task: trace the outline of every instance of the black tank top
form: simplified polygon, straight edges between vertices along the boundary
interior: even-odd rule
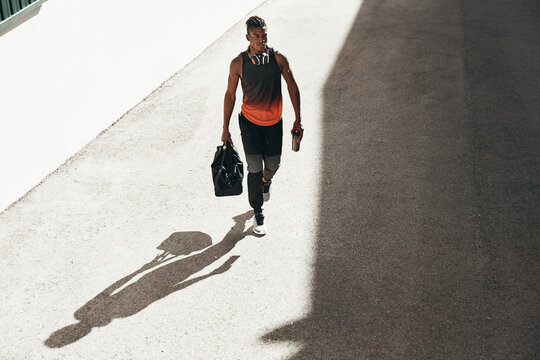
[[[243,61],[242,70],[241,84],[244,96],[243,97],[242,112],[248,120],[258,125],[265,126],[270,126],[279,122],[282,114],[281,72],[277,63],[274,50],[271,48],[268,49],[269,59],[268,64],[258,65],[253,64],[249,56],[247,51],[241,53]]]

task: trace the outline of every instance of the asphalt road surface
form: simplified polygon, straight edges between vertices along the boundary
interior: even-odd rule
[[[539,218],[540,2],[531,0],[497,1],[352,1],[269,0],[253,12],[268,20],[269,44],[287,55],[300,87],[306,136],[299,153],[291,153],[286,140],[282,165],[273,185],[272,198],[265,208],[270,233],[264,237],[253,237],[247,195],[219,200],[213,196],[209,165],[221,134],[222,103],[229,61],[246,46],[242,21],[18,202],[0,214],[0,295],[0,358],[91,359],[149,359],[534,359],[539,355]],[[293,114],[285,91],[284,117],[287,140]],[[232,137],[241,152],[238,127],[233,118]]]

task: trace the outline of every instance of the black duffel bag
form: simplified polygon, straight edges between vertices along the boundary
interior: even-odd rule
[[[234,147],[228,142],[226,144],[218,146],[213,161],[211,165],[215,194],[217,197],[240,195],[242,192],[242,181],[244,176],[243,167],[243,163]]]

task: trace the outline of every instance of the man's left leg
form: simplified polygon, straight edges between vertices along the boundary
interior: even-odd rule
[[[273,178],[280,166],[283,138],[283,122],[281,119],[277,124],[270,126],[265,129],[265,139],[263,147],[264,157],[263,155],[264,162],[264,166],[262,182],[263,197],[264,201],[268,201],[270,198],[270,188]]]
[[[270,187],[274,176],[279,168],[280,164],[281,155],[274,155],[272,156],[268,156],[264,158],[264,169],[262,173],[262,185],[264,203],[270,199]]]

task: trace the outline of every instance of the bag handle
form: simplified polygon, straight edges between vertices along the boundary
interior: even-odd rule
[[[226,143],[222,145],[222,149],[225,153],[223,157],[221,159],[221,163],[222,167],[224,163],[226,161],[228,162],[226,164],[228,169],[230,169],[232,165],[233,161],[232,149],[233,151],[232,145],[228,140]]]

